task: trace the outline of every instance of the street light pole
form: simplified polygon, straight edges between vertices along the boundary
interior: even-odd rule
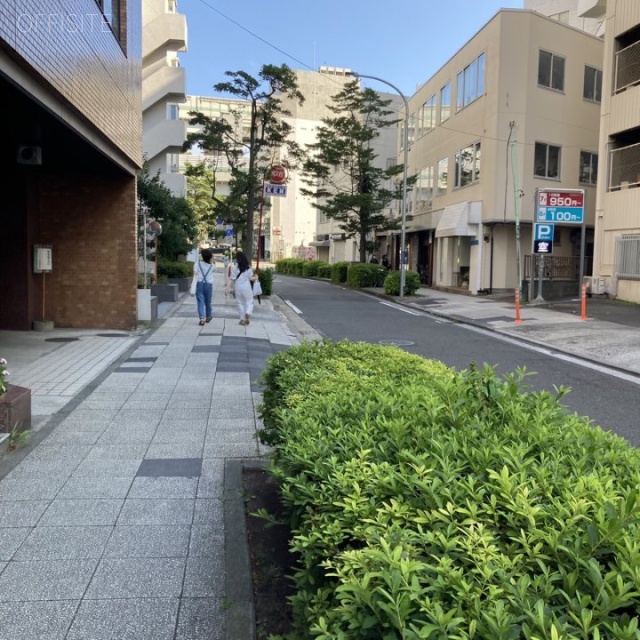
[[[390,82],[378,77],[366,75],[351,71],[348,74],[356,78],[366,78],[378,81],[389,86],[395,90],[403,100],[405,109],[404,133],[403,148],[404,155],[403,188],[403,198],[401,216],[400,265],[400,297],[404,297],[406,276],[406,228],[407,202],[407,181],[408,169],[409,117],[409,108],[407,99],[401,91],[395,85]]]

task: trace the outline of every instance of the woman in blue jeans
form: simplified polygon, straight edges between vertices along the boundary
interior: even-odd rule
[[[213,287],[213,275],[215,271],[215,267],[212,261],[213,255],[210,249],[203,249],[201,252],[201,260],[194,264],[194,274],[191,289],[191,293],[196,296],[200,327],[212,320],[212,308],[211,304]]]

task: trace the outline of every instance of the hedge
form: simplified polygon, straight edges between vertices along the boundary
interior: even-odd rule
[[[384,281],[384,291],[386,295],[398,296],[400,292],[400,285],[401,271],[394,271],[389,273],[389,274]],[[420,281],[418,273],[411,271],[405,271],[405,295],[413,295],[420,287]]]
[[[378,264],[364,263],[357,263],[349,266],[347,273],[347,283],[349,286],[362,288],[371,287],[377,287],[382,285],[388,272],[386,268]]]
[[[263,441],[276,446],[273,470],[280,480],[282,498],[290,513],[291,548],[298,558],[293,605],[297,638],[359,640],[428,639],[638,639],[638,612],[640,608],[640,453],[624,440],[591,425],[588,419],[568,414],[561,402],[565,388],[554,394],[529,390],[523,369],[500,378],[490,366],[459,372],[393,347],[325,341],[293,347],[270,358],[264,374]]]

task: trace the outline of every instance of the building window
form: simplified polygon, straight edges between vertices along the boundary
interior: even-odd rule
[[[120,26],[120,8],[121,0],[97,0],[98,5],[103,15],[105,20],[110,27],[119,42],[121,37]]]
[[[595,185],[597,181],[598,161],[598,155],[590,152],[580,151],[580,165],[579,182],[584,184]]]
[[[458,111],[480,97],[484,94],[484,53],[482,53],[457,75],[457,109]]]
[[[564,91],[564,77],[565,59],[559,56],[546,51],[540,50],[539,54],[538,85],[560,91]]]
[[[629,144],[611,150],[609,156],[609,190],[615,190],[632,187],[637,188],[640,184],[640,143]]]
[[[560,147],[543,143],[535,143],[534,162],[534,175],[538,177],[558,179],[560,174]]]
[[[423,104],[419,111],[418,122],[418,137],[422,136],[433,129],[435,125],[436,101],[436,95],[434,94]]]
[[[443,158],[438,163],[438,171],[437,178],[438,182],[437,187],[437,194],[438,196],[446,194],[448,185],[448,158]]]
[[[180,113],[180,109],[178,104],[174,104],[168,103],[167,106],[167,120],[179,120]]]
[[[636,234],[624,234],[616,240],[616,255],[615,260],[617,277],[621,279],[640,280],[640,235]]]
[[[445,121],[450,117],[451,111],[451,83],[449,82],[440,90],[440,107],[439,122],[441,123]]]
[[[602,71],[598,69],[589,66],[585,66],[584,75],[583,97],[588,100],[591,100],[597,102],[601,102],[602,80]]]
[[[618,93],[627,89],[640,83],[640,66],[638,62],[640,55],[640,28],[636,27],[628,32],[617,37],[614,44],[615,49],[614,80],[614,93]]]
[[[454,187],[463,187],[479,181],[480,177],[481,145],[480,141],[457,152],[455,158],[455,164]]]
[[[179,154],[169,153],[167,156],[167,173],[179,173],[179,168],[180,158]]]
[[[421,170],[418,175],[416,185],[416,213],[432,210],[434,173],[433,166],[429,166]]]
[[[177,0],[167,0],[167,13],[177,13]]]

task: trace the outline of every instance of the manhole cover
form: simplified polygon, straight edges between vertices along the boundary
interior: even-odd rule
[[[127,334],[109,333],[97,333],[99,334],[95,334],[100,337],[115,338],[126,338],[131,337]]]
[[[79,338],[69,337],[60,337],[56,338],[52,338],[46,339],[44,340],[48,342],[61,343],[65,343],[79,340]]]
[[[401,339],[390,339],[388,340],[381,340],[380,339],[379,344],[386,345],[390,345],[388,344],[399,346],[409,346],[414,344],[414,342],[412,341]]]

